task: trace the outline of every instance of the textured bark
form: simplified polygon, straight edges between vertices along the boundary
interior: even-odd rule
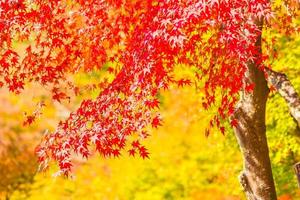
[[[277,91],[285,100],[286,101],[292,116],[296,121],[299,127],[300,127],[300,99],[295,89],[285,74],[277,72],[274,71],[268,68],[265,69],[265,70],[267,74],[267,80],[270,85],[274,86]]]
[[[249,65],[247,76],[256,86],[253,93],[244,92],[238,105],[234,117],[238,120],[238,124],[235,129],[235,133],[243,155],[244,161],[244,169],[239,178],[242,185],[249,200],[276,200],[276,193],[272,173],[267,141],[266,137],[265,116],[266,103],[269,90],[268,91],[267,83],[264,77],[264,73],[255,66],[253,65]]]
[[[268,147],[266,136],[265,115],[266,103],[269,91],[263,71],[259,70],[257,66],[253,63],[249,63],[246,74],[247,80],[255,84],[254,92],[250,93],[243,91],[241,95],[241,98],[237,106],[233,117],[238,120],[238,125],[234,128],[236,137],[237,139],[243,156],[244,168],[239,177],[242,186],[246,194],[248,200],[276,200],[277,198],[272,173]],[[256,45],[259,49],[261,45],[261,36],[259,36]]]
[[[294,170],[297,177],[298,182],[298,186],[300,189],[300,162],[296,163],[294,166]]]

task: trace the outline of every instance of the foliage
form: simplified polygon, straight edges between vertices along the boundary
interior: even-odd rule
[[[33,183],[38,167],[37,159],[34,150],[35,147],[39,142],[46,129],[52,130],[57,124],[59,119],[66,115],[66,109],[63,104],[59,104],[46,97],[47,93],[44,89],[35,85],[28,85],[26,89],[21,93],[17,95],[13,95],[6,89],[2,88],[0,91],[1,94],[0,99],[1,110],[0,108],[0,168],[0,199],[10,199],[12,194],[18,193],[18,199],[27,199]],[[28,117],[34,113],[36,116],[34,124],[26,124]],[[40,108],[41,100],[48,106]]]
[[[201,117],[212,127],[216,126],[223,134],[225,130],[224,122],[232,113],[240,90],[244,88],[250,93],[255,86],[243,80],[246,66],[249,62],[255,62],[263,69],[263,63],[284,71],[291,77],[298,91],[300,85],[298,78],[299,37],[295,32],[299,31],[299,20],[293,18],[299,14],[297,1],[274,1],[272,5],[267,1],[150,1],[65,1],[15,0],[17,1],[0,1],[0,66],[0,87],[6,86],[10,91],[18,94],[22,92],[26,84],[37,82],[47,89],[53,100],[61,103],[71,101],[73,95],[86,97],[77,110],[69,115],[69,111],[63,112],[69,116],[66,121],[60,122],[58,128],[45,136],[44,140],[37,150],[42,169],[46,169],[51,158],[59,163],[59,174],[68,175],[72,166],[71,157],[75,158],[75,163],[83,161],[75,153],[87,158],[94,154],[91,143],[103,157],[112,156],[117,157],[126,150],[131,156],[138,154],[144,159],[150,154],[141,142],[151,133],[150,127],[156,128],[169,121],[162,122],[158,112],[159,104],[168,111],[168,104],[161,93],[165,90],[175,91],[173,87],[194,86],[201,100],[196,103],[186,102],[190,109],[197,109],[201,103],[206,110],[215,111]],[[92,184],[93,198],[114,198],[120,196],[125,199],[195,199],[203,197],[199,188],[226,194],[239,192],[235,189],[222,188],[214,189],[229,177],[219,172],[225,169],[233,169],[235,175],[240,165],[230,163],[237,157],[236,148],[220,148],[211,150],[210,154],[203,153],[209,146],[196,142],[198,135],[190,134],[191,117],[187,115],[180,120],[180,113],[176,113],[176,124],[181,121],[189,125],[181,125],[190,131],[179,129],[188,136],[166,136],[173,143],[167,156],[153,157],[153,163],[136,161],[137,167],[130,172],[136,176],[127,176],[121,181],[131,183],[112,192],[106,191],[95,192],[100,184],[104,189],[105,183],[95,179],[96,183]],[[281,106],[284,101],[272,93],[268,109],[268,135],[276,183],[279,187],[279,194],[294,193],[296,184],[291,167],[299,158],[299,129],[289,116],[287,107]],[[24,183],[32,182],[34,174],[31,153],[27,160],[22,159],[27,152],[20,143],[10,142],[2,158],[14,157],[16,162],[9,159],[2,161],[0,165],[5,186],[0,189],[9,195],[16,190],[22,190]],[[96,165],[105,170],[100,172],[92,170],[86,176],[84,167],[78,170],[78,180],[89,179],[99,173],[108,179],[112,176],[108,171],[117,169],[125,159],[133,161],[126,156],[118,161],[105,161],[109,164]],[[68,182],[61,195],[74,195],[74,199],[85,197],[86,193],[76,188],[76,183]],[[38,104],[37,109],[26,115],[25,125],[31,125],[40,115],[40,111],[45,106],[43,101]],[[261,56],[255,46],[255,41],[261,33],[260,21],[266,23],[263,31],[264,52]],[[91,74],[100,80],[95,83],[86,84],[75,78],[82,73]],[[151,151],[159,155],[160,150],[153,148],[162,138],[153,136],[155,140],[147,143]],[[17,171],[20,164],[27,166],[13,174],[8,170]],[[232,138],[228,138],[225,144],[232,145]],[[69,106],[73,111],[78,102],[76,103]],[[175,73],[177,67],[181,68],[181,73]],[[113,187],[121,185],[112,181]],[[172,127],[168,130],[176,132],[176,128]],[[220,141],[212,136],[214,142]],[[87,183],[77,181],[79,185]],[[61,178],[58,182],[65,183]],[[235,126],[235,120],[230,125]],[[193,153],[203,149],[200,153]]]
[[[294,174],[293,165],[300,161],[300,130],[297,124],[290,115],[287,107],[283,99],[277,94],[271,93],[267,106],[267,128],[269,143],[272,165],[275,181],[280,189],[278,194],[287,193],[296,192],[297,182]],[[300,50],[300,38],[296,35],[291,35],[283,37],[276,32],[272,33],[278,41],[274,48],[277,49],[278,57],[272,64],[274,69],[286,73],[289,78],[292,82],[297,92],[300,91],[299,69],[300,63],[298,58]]]
[[[169,92],[162,92],[159,98],[162,103],[162,115],[165,119],[162,127],[156,130],[149,130],[151,137],[145,142],[151,153],[151,159],[145,160],[130,157],[125,155],[119,158],[104,158],[94,154],[88,162],[79,158],[76,159],[74,179],[67,179],[59,177],[54,178],[50,175],[58,169],[52,168],[47,174],[38,174],[35,178],[35,182],[31,187],[30,195],[27,199],[32,200],[44,198],[50,199],[119,199],[123,200],[154,199],[184,199],[195,200],[199,199],[234,200],[244,199],[240,186],[236,178],[241,168],[241,156],[233,135],[230,131],[224,137],[214,132],[208,138],[204,136],[205,128],[204,124],[208,123],[210,118],[209,114],[214,111],[205,111],[190,105],[198,105],[202,94],[190,87],[182,89],[171,88]],[[299,136],[287,136],[285,127],[280,122],[284,123],[286,119],[280,116],[289,115],[282,107],[275,104],[281,97],[275,98],[271,95],[268,105],[268,136],[275,179],[277,184],[278,195],[290,200],[299,198],[296,193],[296,180],[292,170],[292,165],[295,160],[285,153],[292,145],[298,148],[294,141]],[[81,76],[82,83],[91,81],[93,77]],[[298,87],[296,74],[293,77],[294,70],[290,75],[296,87]],[[10,199],[20,199],[20,194],[16,191]],[[297,126],[292,122],[289,129],[293,129]],[[281,120],[274,120],[274,116],[281,118]],[[184,72],[179,68],[178,73]],[[293,151],[298,155],[297,151]]]
[[[0,186],[0,198],[5,197],[9,198],[13,192],[18,191],[23,194],[27,195],[30,190],[30,184],[33,183],[34,177],[36,173],[37,165],[36,161],[36,157],[32,150],[25,145],[29,144],[20,143],[18,140],[22,138],[11,138],[7,145],[2,144],[0,157],[1,161],[0,162],[0,175],[1,179]]]
[[[147,138],[147,129],[150,125],[155,128],[162,124],[161,118],[157,111],[159,104],[157,96],[161,89],[168,89],[173,84],[180,86],[191,85],[192,81],[197,83],[200,79],[204,81],[203,107],[208,108],[216,103],[216,96],[219,97],[220,106],[210,122],[210,126],[217,126],[223,134],[225,129],[221,122],[227,119],[233,112],[239,90],[244,88],[250,93],[254,87],[244,77],[247,64],[253,61],[263,69],[262,62],[266,59],[255,46],[255,41],[261,33],[261,25],[264,20],[268,28],[282,30],[289,28],[286,34],[298,30],[290,26],[293,15],[297,13],[297,1],[276,1],[273,7],[268,0],[253,1],[243,0],[225,1],[221,0],[203,1],[147,1],[143,0],[129,1],[81,1],[56,0],[56,1],[25,0],[1,1],[1,19],[0,23],[1,33],[0,37],[1,55],[1,85],[6,85],[10,91],[18,93],[23,89],[26,82],[38,82],[51,90],[52,98],[58,102],[69,99],[67,93],[60,87],[63,83],[66,89],[78,93],[78,87],[68,80],[68,74],[99,69],[108,61],[119,63],[106,69],[116,77],[110,82],[106,80],[97,85],[102,89],[97,98],[84,100],[76,111],[70,114],[66,121],[59,123],[57,130],[47,135],[37,150],[42,169],[47,168],[50,159],[56,160],[60,168],[59,174],[68,174],[72,168],[71,157],[73,153],[88,157],[91,153],[90,144],[95,145],[97,151],[106,156],[119,156],[122,149],[126,148],[131,156],[137,154],[144,158],[148,157],[148,151],[141,143],[142,139]],[[192,79],[174,79],[174,64],[180,64],[188,68],[193,66],[195,70]],[[277,19],[272,21],[272,9],[281,13],[281,2],[288,8],[289,17],[277,15]],[[24,52],[20,53],[14,48],[13,41],[24,41],[29,42]],[[35,114],[27,117],[27,124],[34,122]],[[135,141],[128,140],[128,136],[133,136]],[[236,125],[234,118],[230,125]]]
[[[33,181],[35,175],[37,171],[37,161],[35,153],[34,155],[34,150],[33,146],[37,144],[34,140],[34,134],[30,134],[26,128],[19,126],[21,125],[22,113],[20,116],[20,107],[13,97],[8,97],[8,92],[2,89],[1,92],[1,99],[0,97],[1,106],[0,117],[1,115],[0,142],[0,199],[8,199],[15,191],[19,191],[22,195],[27,196],[30,189],[30,185]]]
[[[101,157],[96,154],[90,158],[89,163],[78,158],[74,167],[75,173],[72,179],[51,176],[57,169],[52,167],[49,173],[39,174],[35,177],[35,182],[31,188],[29,200],[45,198],[50,199],[62,199],[66,198],[77,199],[144,199],[158,200],[163,199],[212,199],[221,200],[225,198],[232,200],[241,199],[242,193],[238,182],[236,176],[241,168],[241,159],[237,145],[233,145],[234,139],[230,138],[226,138],[216,133],[207,138],[204,134],[205,130],[203,124],[208,123],[210,118],[200,109],[195,109],[189,105],[197,105],[199,102],[199,96],[193,88],[187,88],[181,89],[173,88],[168,92],[162,93],[160,99],[162,103],[162,116],[165,118],[163,126],[156,130],[149,130],[151,137],[145,142],[151,153],[151,159],[144,160],[125,155],[118,158],[105,158]],[[19,195],[16,192],[11,199],[18,199]]]

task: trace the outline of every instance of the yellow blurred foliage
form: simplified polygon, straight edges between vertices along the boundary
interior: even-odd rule
[[[49,199],[78,199],[125,200],[150,200],[173,199],[195,200],[199,199],[234,200],[242,199],[243,195],[236,177],[241,167],[241,160],[235,143],[227,139],[218,132],[214,133],[207,138],[204,135],[204,129],[206,128],[209,117],[208,113],[202,111],[199,100],[199,96],[193,88],[186,88],[182,89],[174,88],[169,91],[161,94],[160,99],[162,106],[162,115],[164,119],[163,126],[155,130],[151,130],[151,137],[144,142],[151,152],[150,159],[143,160],[137,157],[129,157],[126,152],[120,158],[103,158],[98,155],[95,155],[87,161],[81,159],[77,159],[74,171],[74,177],[70,179],[59,177],[54,178],[50,175],[56,170],[54,166],[48,173],[38,174],[35,178],[35,183],[31,186],[30,197],[25,198],[30,200]],[[20,194],[16,191],[11,199],[20,199]],[[232,145],[233,149],[226,148],[227,145]]]

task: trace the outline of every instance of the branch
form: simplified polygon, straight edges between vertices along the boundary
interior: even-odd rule
[[[243,189],[246,194],[247,199],[250,200],[258,200],[254,197],[256,196],[254,195],[252,190],[248,182],[248,179],[245,172],[243,171],[242,171],[239,176],[238,178],[239,178],[240,183],[243,188]]]
[[[267,82],[273,86],[274,86],[277,92],[284,98],[288,105],[291,114],[298,124],[299,128],[300,126],[300,99],[298,94],[293,86],[285,74],[277,72],[274,71],[269,68],[265,68],[265,72],[267,73]]]

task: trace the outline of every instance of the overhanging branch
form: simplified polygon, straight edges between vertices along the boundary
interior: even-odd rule
[[[293,86],[285,74],[277,72],[274,71],[269,68],[265,68],[265,72],[267,73],[267,81],[270,85],[274,86],[277,92],[284,98],[288,105],[290,112],[292,116],[297,122],[299,127],[300,127],[300,99],[298,94]]]

